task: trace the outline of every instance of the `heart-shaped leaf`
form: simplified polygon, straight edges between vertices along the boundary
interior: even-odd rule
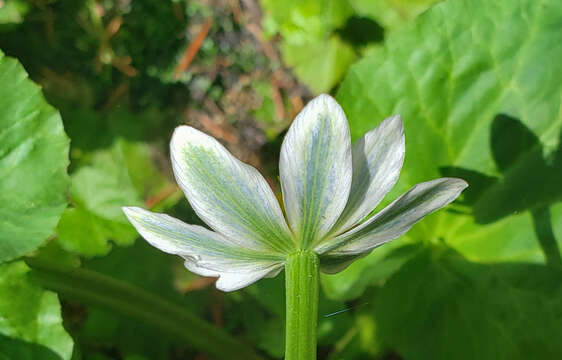
[[[562,150],[560,146],[562,75],[562,35],[559,24],[562,20],[562,3],[554,0],[537,1],[517,0],[499,2],[455,0],[436,5],[407,27],[391,35],[383,47],[375,51],[351,68],[337,95],[350,122],[352,136],[356,139],[389,115],[400,114],[405,122],[406,149],[405,164],[398,184],[384,202],[389,201],[414,184],[441,176],[453,176],[465,179],[470,185],[461,201],[421,222],[408,234],[414,241],[445,242],[473,261],[522,261],[560,263],[560,247],[562,240]]]
[[[23,68],[15,59],[7,57],[0,51],[0,262],[11,260],[35,250],[53,231],[67,203],[66,194],[68,179],[66,172],[68,161],[69,140],[64,131],[59,113],[45,101],[39,87],[31,81]]]

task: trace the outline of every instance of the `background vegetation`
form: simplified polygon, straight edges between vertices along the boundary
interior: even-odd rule
[[[399,183],[382,205],[416,183],[441,176],[461,176],[471,184],[459,201],[423,221],[404,237],[374,251],[337,275],[323,275],[319,325],[320,359],[555,359],[562,353],[562,295],[562,61],[562,3],[557,0],[303,0],[299,1],[251,0],[0,0],[0,359],[220,359],[283,358],[284,301],[283,276],[264,280],[246,289],[226,294],[213,289],[213,280],[187,273],[180,259],[150,248],[127,222],[119,207],[137,205],[168,213],[190,223],[200,223],[172,179],[167,147],[173,127],[186,122],[220,139],[237,157],[259,168],[279,194],[277,160],[281,139],[292,118],[314,94],[332,92],[346,111],[354,140],[392,114],[401,114],[405,122],[406,159]]]

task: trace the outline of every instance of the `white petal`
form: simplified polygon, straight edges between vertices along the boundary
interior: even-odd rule
[[[418,184],[374,216],[355,228],[334,238],[326,240],[315,249],[319,254],[336,255],[348,255],[368,252],[376,247],[399,237],[406,233],[413,225],[425,216],[455,200],[458,196],[468,185],[464,180],[453,178],[442,178]]]
[[[289,252],[295,247],[278,202],[267,182],[255,168],[243,163],[230,154],[221,144],[211,137],[189,126],[180,126],[175,131],[170,145],[173,169],[177,181],[197,215],[213,229],[227,237],[236,239],[248,247],[275,250],[279,252]]]
[[[291,126],[282,144],[280,163],[280,175],[285,207],[289,223],[302,249],[306,248],[326,234],[335,223],[343,210],[347,201],[351,185],[352,169],[349,127],[343,111],[334,99],[327,95],[320,95],[311,101],[298,115]]]
[[[215,285],[219,290],[227,292],[238,290],[247,286],[248,286],[264,277],[273,277],[279,274],[279,273],[283,268],[283,263],[279,263],[263,268],[258,268],[252,271],[242,273],[222,272],[212,271],[204,268],[198,267],[196,263],[188,259],[185,262],[185,267],[192,272],[193,272],[202,276],[211,277],[217,277],[219,278]]]
[[[244,275],[231,273],[222,273],[219,278],[216,284],[217,289],[228,292],[240,289],[250,285],[264,277],[272,277],[278,274],[283,268],[284,264],[277,264],[262,270],[252,272]]]
[[[405,149],[405,144],[403,124],[399,114],[386,119],[375,129],[370,131],[355,143],[352,148],[353,168],[353,177],[350,194],[346,207],[331,232],[333,234],[344,232],[355,225],[369,215],[392,188],[398,179],[404,159]]]
[[[141,235],[153,246],[165,252],[181,256],[201,270],[196,273],[207,276],[219,274],[224,272],[245,274],[262,270],[283,262],[284,256],[277,254],[257,251],[243,247],[238,241],[229,239],[219,234],[206,229],[200,226],[186,224],[179,220],[164,214],[155,213],[136,207],[122,208],[129,220]]]

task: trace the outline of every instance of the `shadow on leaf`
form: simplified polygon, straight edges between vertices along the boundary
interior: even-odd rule
[[[476,223],[489,224],[511,215],[530,210],[533,219],[534,229],[548,264],[555,265],[562,265],[560,253],[552,228],[550,206],[562,200],[562,131],[559,147],[552,156],[544,157],[541,143],[534,133],[518,119],[500,113],[494,118],[491,129],[490,145],[495,163],[502,176],[492,177],[479,172],[458,167],[440,167],[442,175],[459,177],[468,181],[470,186],[465,192],[463,203],[472,207]]]
[[[547,359],[556,358],[562,351],[561,343],[553,340],[552,336],[562,331],[562,304],[559,300],[562,292],[559,279],[562,275],[561,268],[520,263],[498,264],[481,264],[470,262],[452,250],[444,248],[431,248],[418,255],[403,266],[380,290],[375,298],[374,313],[377,320],[378,330],[388,344],[407,359]]]
[[[7,359],[30,360],[38,359],[45,360],[62,360],[62,357],[57,354],[52,350],[40,344],[28,342],[18,339],[10,338],[0,334],[0,359]]]
[[[370,18],[357,16],[351,16],[346,22],[344,26],[335,31],[341,38],[355,46],[363,46],[374,43],[381,43],[384,39],[384,28]]]

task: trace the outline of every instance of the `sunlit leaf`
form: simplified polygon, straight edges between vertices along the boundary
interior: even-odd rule
[[[469,259],[481,261],[505,261],[560,262],[559,248],[562,241],[562,193],[559,185],[562,180],[562,152],[560,148],[562,73],[562,36],[558,25],[562,20],[562,3],[550,0],[539,2],[524,0],[497,2],[456,0],[438,4],[405,28],[390,35],[384,47],[375,51],[350,69],[338,95],[350,123],[352,137],[357,138],[390,114],[401,114],[405,125],[406,149],[405,163],[398,185],[386,198],[385,203],[416,183],[445,175],[463,178],[470,184],[458,206],[429,217],[408,234],[413,240],[435,242],[444,241]]]
[[[20,64],[14,59],[6,57],[0,51],[0,262],[14,259],[36,249],[53,231],[67,202],[66,195],[68,180],[67,172],[69,141],[64,132],[59,113],[45,101],[39,87],[29,80],[27,74]]]
[[[442,0],[404,0],[400,1],[386,0],[349,0],[357,14],[377,21],[387,30],[396,30],[405,25],[433,4]]]
[[[58,240],[65,249],[72,252],[89,256],[106,254],[111,248],[110,240],[119,245],[130,245],[135,239],[137,235],[134,229],[127,221],[121,210],[122,205],[141,205],[142,201],[139,193],[134,185],[128,168],[124,150],[127,143],[123,140],[117,140],[110,149],[105,149],[94,151],[90,165],[80,167],[72,176],[71,191],[73,206],[66,209],[57,228]]]

